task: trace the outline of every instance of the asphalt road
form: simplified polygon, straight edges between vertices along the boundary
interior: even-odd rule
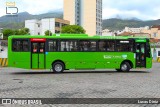
[[[107,70],[99,71],[101,70],[93,71],[66,71],[65,73],[61,74],[55,74],[49,71],[36,71],[19,69],[11,68],[0,68],[0,97],[3,98],[160,98],[160,63],[154,63],[152,69],[146,70],[145,69],[139,70],[132,70],[131,72],[125,73],[117,72],[113,70]],[[153,107],[157,106],[159,105],[153,105]],[[128,107],[133,106],[129,105],[131,106],[126,106]],[[117,107],[120,107],[118,106],[114,105]],[[140,105],[138,106],[142,106],[144,105]]]

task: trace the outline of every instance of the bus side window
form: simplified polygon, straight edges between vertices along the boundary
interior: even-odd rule
[[[29,48],[28,41],[23,41],[23,51],[27,52],[28,50],[29,52]]]
[[[80,41],[80,47],[79,45],[80,51],[90,51],[90,46],[91,48],[90,41],[85,40],[81,40],[83,41]]]
[[[102,51],[106,51],[107,47],[106,42],[104,41],[99,41],[98,43],[99,49],[97,50]]]
[[[114,41],[107,41],[107,51],[114,51],[115,49],[114,50],[115,45]]]
[[[49,48],[48,46],[49,49],[49,52],[53,52],[57,51],[57,41],[50,40],[48,43]]]

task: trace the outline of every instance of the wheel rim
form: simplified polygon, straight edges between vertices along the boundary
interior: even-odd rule
[[[127,66],[126,64],[123,64],[121,68],[123,71],[126,71],[128,67]]]
[[[55,71],[57,72],[61,72],[62,70],[62,65],[60,64],[56,64],[55,67]]]

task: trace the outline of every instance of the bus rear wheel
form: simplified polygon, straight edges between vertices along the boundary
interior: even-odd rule
[[[127,62],[125,62],[121,64],[120,71],[125,72],[129,72],[131,68],[130,64]]]
[[[52,66],[53,72],[58,73],[62,73],[64,70],[64,64],[61,62],[55,62],[55,64],[54,62]]]

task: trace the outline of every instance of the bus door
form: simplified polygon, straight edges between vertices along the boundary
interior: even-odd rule
[[[146,46],[146,43],[144,42],[145,43],[141,42],[143,43],[136,43],[136,67],[146,67],[146,53],[145,55],[146,51],[146,47],[145,49]]]
[[[31,68],[34,69],[45,69],[45,41],[47,40],[43,39],[31,39]]]

